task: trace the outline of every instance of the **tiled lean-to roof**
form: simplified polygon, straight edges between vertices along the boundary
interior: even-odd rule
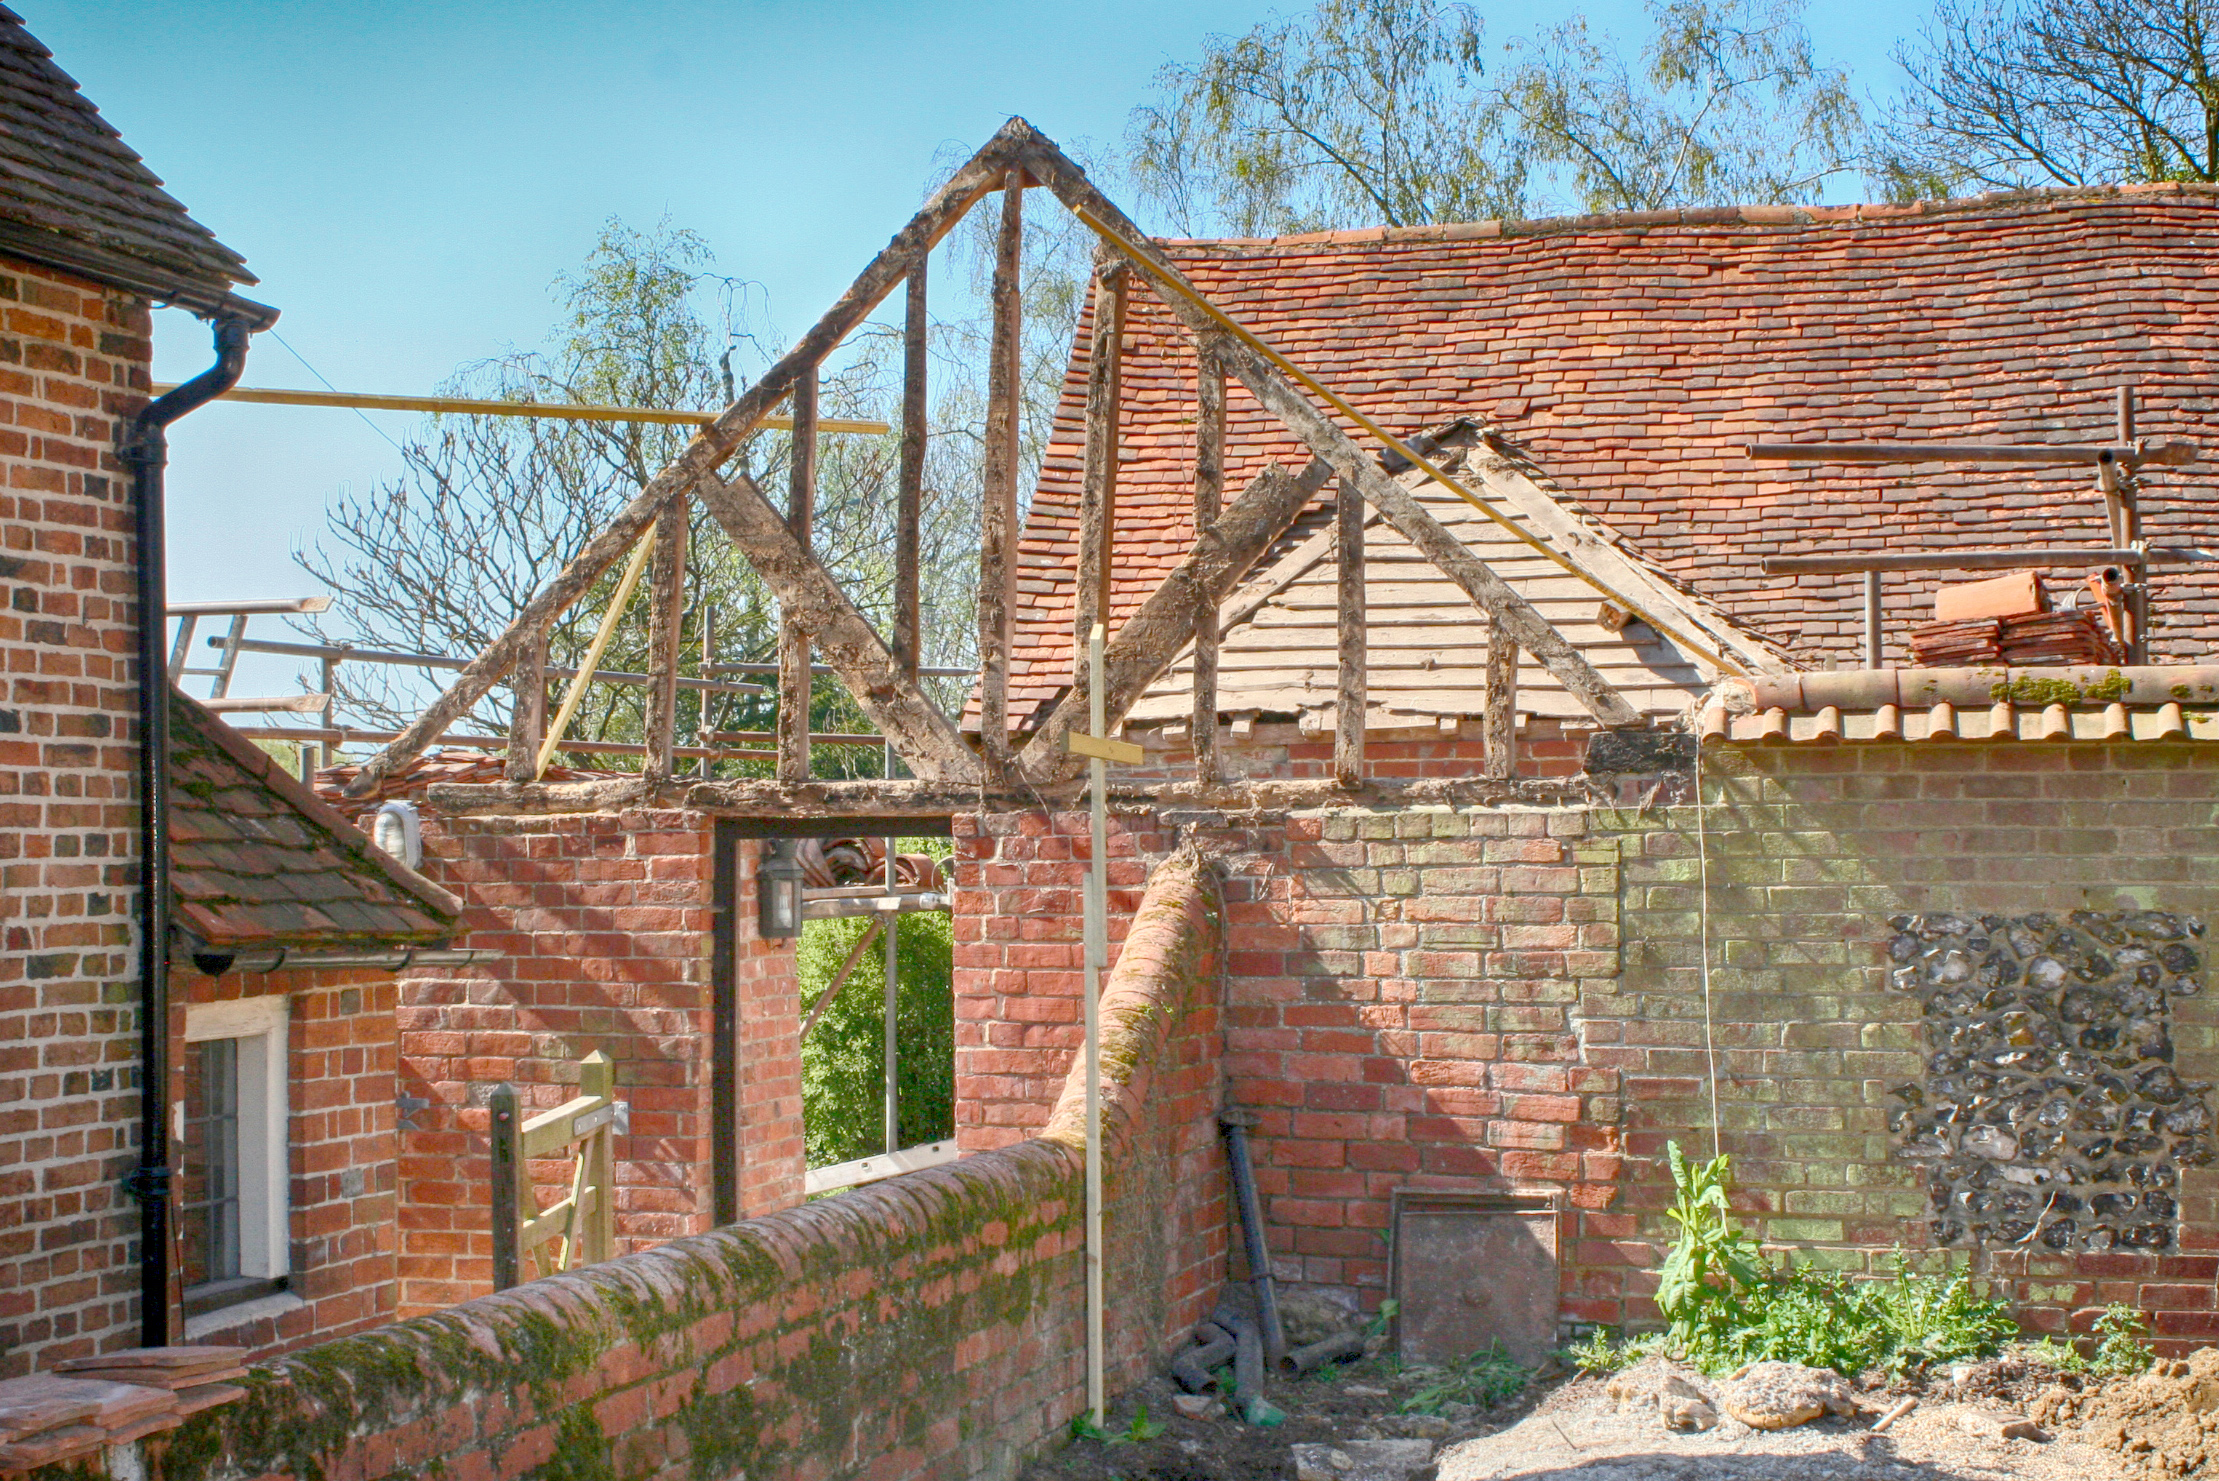
[[[1740,623],[1785,645],[1804,667],[1859,658],[1861,577],[1765,577],[1766,555],[2042,542],[2108,544],[2089,470],[1997,466],[1823,467],[1750,462],[1740,449],[1755,440],[2110,442],[2116,386],[2136,386],[2140,436],[2219,447],[2209,431],[2219,319],[2219,189],[2172,186],[2034,193],[1907,207],[1749,208],[1342,233],[1271,241],[1173,242],[1165,250],[1213,302],[1402,437],[1465,416],[1492,426],[1579,505]],[[1136,278],[1126,339],[1113,622],[1132,612],[1190,546],[1195,361],[1187,337]],[[1015,722],[1026,725],[1067,685],[1085,383],[1075,358],[1020,546],[1011,697]],[[2152,659],[2192,662],[2219,644],[2219,566],[2159,568]],[[2219,501],[2208,466],[2143,470],[2144,531],[2155,544],[2211,544]],[[1228,395],[1227,500],[1269,460],[1296,470],[1309,455],[1235,384]],[[1892,659],[1910,625],[1926,620],[1942,573],[1885,578]],[[1302,538],[1299,529],[1257,565],[1261,572]]]
[[[430,944],[451,936],[464,902],[373,846],[366,836],[200,703],[171,690],[172,882],[174,922],[190,949],[254,946],[322,949]]]
[[[41,261],[160,295],[209,302],[220,299],[236,284],[255,283],[243,260],[195,220],[113,128],[15,13],[0,5],[0,249],[23,251]]]
[[[2219,741],[2219,666],[2178,666],[1903,669],[1797,674],[1720,684],[1696,717],[1698,732],[1706,743],[1838,744],[1859,742],[2058,741]]]

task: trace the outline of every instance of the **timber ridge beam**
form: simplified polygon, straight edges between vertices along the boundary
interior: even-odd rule
[[[1038,801],[1077,774],[1065,741],[1078,726],[1082,685],[1072,687],[1014,754],[1006,719],[1017,524],[1015,480],[1023,191],[1042,187],[1105,240],[1117,293],[1128,265],[1194,338],[1218,378],[1233,377],[1313,454],[1301,474],[1267,466],[1222,510],[1222,390],[1202,388],[1194,547],[1114,633],[1103,656],[1110,731],[1190,641],[1212,649],[1217,607],[1332,477],[1340,479],[1350,511],[1369,505],[1468,595],[1497,641],[1525,651],[1606,727],[1637,723],[1639,715],[1575,648],[1311,398],[1330,404],[1556,564],[1727,672],[1770,669],[1774,657],[1734,646],[1707,612],[1587,536],[1505,457],[1489,464],[1487,497],[1457,481],[1217,310],[1051,140],[1014,117],[928,200],[824,316],[611,518],[424,712],[364,765],[346,792],[367,797],[515,670],[536,671],[555,622],[644,539],[654,538],[646,775],[637,781],[541,786],[512,764],[512,781],[480,795],[493,805],[546,808],[672,792],[678,632],[684,553],[675,538],[696,498],[778,599],[783,630],[779,782],[695,782],[682,789],[688,805],[728,814],[807,801],[819,787],[841,786],[839,809],[858,816],[881,811],[858,800],[875,789],[910,813],[976,809],[1011,791]],[[882,639],[810,548],[807,469],[814,450],[814,382],[823,363],[896,288],[906,284],[904,422],[898,520],[917,518],[925,267],[932,248],[990,193],[1002,197],[992,301],[979,604],[981,738],[975,751],[919,683],[912,530],[898,540],[894,630]],[[838,676],[915,781],[808,782],[806,717],[783,713],[807,688],[810,652]],[[797,443],[795,500],[778,512],[744,472],[721,471],[778,406],[792,400]],[[1343,637],[1341,791],[1361,783],[1361,648]],[[1114,438],[1096,429],[1086,476],[1099,526],[1085,555],[1106,558],[1113,537],[1113,476]],[[511,756],[520,758],[542,707],[525,703]],[[1115,366],[1097,403],[1115,410]],[[931,788],[928,806],[901,789]]]

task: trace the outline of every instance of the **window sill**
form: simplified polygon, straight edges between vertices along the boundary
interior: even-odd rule
[[[184,1339],[190,1343],[258,1321],[273,1319],[306,1306],[306,1302],[292,1293],[281,1291],[187,1318],[184,1325]]]

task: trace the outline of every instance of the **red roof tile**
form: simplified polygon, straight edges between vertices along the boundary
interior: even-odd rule
[[[380,851],[339,812],[312,794],[278,764],[197,701],[172,690],[171,888],[177,925],[208,947],[265,946],[332,948],[437,942],[451,937],[463,906],[458,898]]]
[[[1326,235],[1309,241],[1168,244],[1175,261],[1220,307],[1401,436],[1466,415],[1492,422],[1579,502],[1741,623],[1781,641],[1806,665],[1856,657],[1861,631],[1860,577],[1766,578],[1758,565],[1765,554],[2053,541],[2106,544],[2101,504],[2084,472],[2013,469],[1808,467],[1750,463],[1739,449],[1752,440],[2110,441],[2114,386],[2137,385],[2141,436],[2196,440],[2205,431],[2219,318],[2210,265],[2219,259],[2219,193],[2156,186],[2138,191],[2048,192],[1921,208],[1762,208]],[[1144,287],[1134,289],[1127,345],[1113,614],[1129,615],[1189,547],[1194,360],[1187,340]],[[1022,725],[1067,684],[1084,383],[1074,360],[1022,541],[1011,688],[1013,714]],[[2219,641],[2219,568],[2163,572],[2151,645],[2155,661],[2193,660]],[[2210,541],[2219,504],[2201,468],[2145,470],[2144,531],[2156,543]],[[1229,397],[1228,499],[1269,460],[1299,468],[1308,454],[1235,385]],[[1933,577],[1889,576],[1886,589],[1893,641],[1930,611]]]

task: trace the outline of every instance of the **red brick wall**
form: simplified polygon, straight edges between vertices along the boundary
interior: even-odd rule
[[[263,1358],[390,1321],[398,1314],[398,1281],[395,979],[381,972],[291,972],[276,974],[234,973],[213,979],[185,972],[174,979],[173,1042],[183,1042],[185,1005],[278,994],[289,998],[290,1294],[303,1304],[281,1314],[205,1333],[195,1340],[236,1344]],[[175,1078],[182,1096],[182,1056]]]
[[[1366,735],[1364,776],[1383,781],[1426,778],[1479,779],[1483,774],[1485,748],[1477,719],[1460,723],[1455,733],[1443,735],[1437,727]],[[1258,722],[1245,737],[1220,726],[1220,763],[1225,776],[1274,780],[1329,780],[1333,776],[1331,731],[1305,735],[1294,722]],[[1524,780],[1570,778],[1582,772],[1589,730],[1528,716],[1517,733],[1517,777]],[[1141,766],[1111,766],[1112,785],[1192,781],[1196,775],[1186,727],[1134,727],[1124,735],[1149,753]]]
[[[283,1359],[248,1398],[198,1416],[161,1445],[200,1475],[324,1474],[382,1481],[440,1470],[453,1475],[777,1476],[783,1480],[1003,1477],[1058,1438],[1084,1400],[1083,1173],[1075,1134],[1083,1088],[1071,1081],[1048,1136],[783,1211]],[[1224,1174],[1215,1117],[1219,913],[1208,870],[1191,859],[1161,873],[1138,912],[1130,948],[1104,999],[1110,1383],[1122,1389],[1162,1357],[1214,1298],[1225,1258]]]
[[[130,488],[114,451],[124,417],[140,403],[147,381],[150,319],[142,300],[0,258],[0,592],[0,663],[6,671],[0,702],[0,1376],[14,1376],[71,1356],[135,1341],[137,1207],[121,1189],[134,1158],[136,1029],[130,982],[137,806],[133,799],[132,566]]]
[[[486,1094],[504,1080],[516,1085],[528,1115],[575,1095],[579,1061],[598,1048],[616,1061],[617,1096],[631,1106],[630,1131],[617,1141],[619,1245],[633,1250],[712,1227],[712,824],[698,813],[634,811],[541,817],[426,817],[425,872],[471,902],[457,946],[494,951],[497,959],[459,971],[409,974],[400,985],[401,1092],[429,1100],[401,1150],[402,1311],[436,1310],[491,1289]],[[740,1103],[743,1213],[768,1212],[800,1200],[803,1169],[792,947],[754,938],[751,845],[736,920],[743,1062]],[[534,1166],[542,1205],[566,1192],[567,1162]]]

